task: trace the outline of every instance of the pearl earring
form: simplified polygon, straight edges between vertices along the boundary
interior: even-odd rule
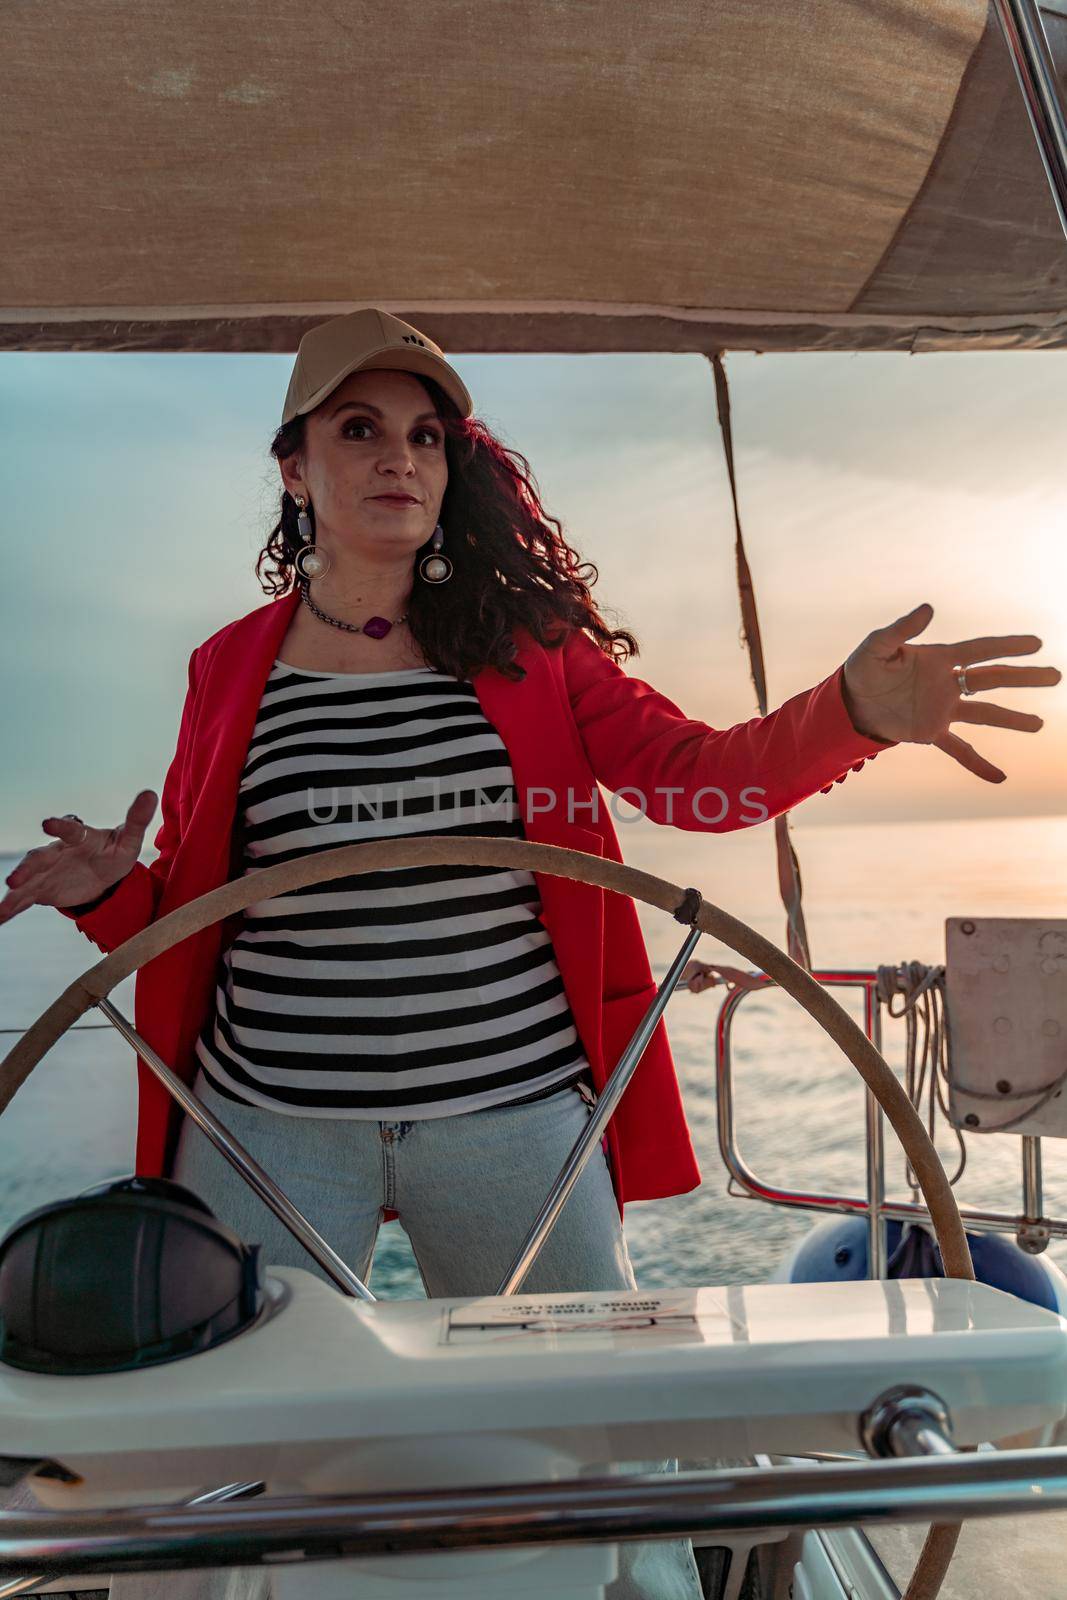
[[[304,497],[297,494],[294,498],[298,509],[297,526],[302,543],[294,558],[293,564],[298,576],[306,582],[324,576],[329,570],[332,563],[329,556],[316,547]]]
[[[431,553],[422,559],[419,565],[419,573],[426,582],[433,584],[440,584],[449,580],[453,571],[453,564],[449,559],[441,554],[444,536],[441,524],[438,522],[434,530]]]

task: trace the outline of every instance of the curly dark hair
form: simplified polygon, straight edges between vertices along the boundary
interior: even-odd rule
[[[515,629],[523,626],[543,646],[559,646],[571,628],[584,628],[604,653],[619,661],[639,653],[638,641],[628,630],[609,628],[589,593],[599,574],[593,562],[583,562],[564,538],[560,521],[545,514],[527,459],[501,443],[481,420],[463,417],[452,399],[434,379],[419,374],[444,428],[448,480],[439,515],[453,572],[448,584],[428,585],[418,574],[418,561],[431,550],[430,540],[416,553],[416,568],[408,610],[410,632],[428,665],[461,679],[488,665],[514,680],[526,675],[516,663]],[[298,581],[292,561],[301,544],[295,500],[283,487],[279,519],[257,559],[256,574],[264,590],[274,598],[289,593]],[[298,416],[278,429],[269,449],[276,460],[286,460],[306,443],[306,416]],[[314,530],[314,507],[308,511]]]

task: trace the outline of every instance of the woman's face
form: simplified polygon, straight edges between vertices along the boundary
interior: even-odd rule
[[[415,375],[399,370],[371,369],[349,375],[308,417],[305,450],[280,463],[284,484],[292,495],[302,494],[315,509],[316,540],[327,549],[347,548],[370,559],[410,558],[429,539],[438,520],[448,477],[443,427],[436,415],[430,394]],[[374,498],[390,491],[414,496],[415,503],[399,508]]]

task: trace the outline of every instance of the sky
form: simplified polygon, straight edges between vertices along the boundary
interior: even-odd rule
[[[218,627],[268,601],[254,575],[255,559],[276,514],[280,479],[269,449],[293,363],[291,355],[0,353],[8,571],[0,645],[6,695],[0,850],[20,851],[43,842],[42,817],[72,810],[94,825],[112,827],[140,788],[160,789],[174,749],[190,653]],[[928,600],[935,615],[918,642],[942,642],[990,633],[1035,632],[1045,643],[1031,662],[1067,667],[1067,480],[1062,466],[1067,360],[1052,351],[987,353],[728,355],[742,523],[760,612],[771,708],[830,674],[869,632]],[[611,623],[636,632],[642,651],[626,668],[714,727],[728,727],[758,714],[739,626],[732,515],[709,362],[692,354],[450,355],[486,424],[529,460],[545,506],[601,574],[593,595]],[[998,691],[987,698],[1046,718],[1037,735],[959,724],[955,730],[1009,774],[1002,785],[986,784],[930,746],[901,746],[792,812],[793,825],[1067,813],[1067,680],[1052,689]]]

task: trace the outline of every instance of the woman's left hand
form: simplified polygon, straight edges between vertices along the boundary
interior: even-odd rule
[[[968,742],[948,730],[951,722],[969,722],[1036,733],[1043,725],[1043,718],[988,702],[965,699],[956,673],[964,667],[971,692],[1007,687],[1050,686],[1059,682],[1062,674],[1055,667],[1016,667],[1000,663],[976,666],[994,657],[1032,654],[1043,646],[1040,638],[1032,635],[985,636],[946,644],[911,645],[906,641],[925,630],[933,616],[933,607],[925,602],[886,627],[874,630],[849,656],[844,666],[844,699],[856,731],[875,739],[933,744],[983,780],[999,784],[1007,775],[979,754]]]

